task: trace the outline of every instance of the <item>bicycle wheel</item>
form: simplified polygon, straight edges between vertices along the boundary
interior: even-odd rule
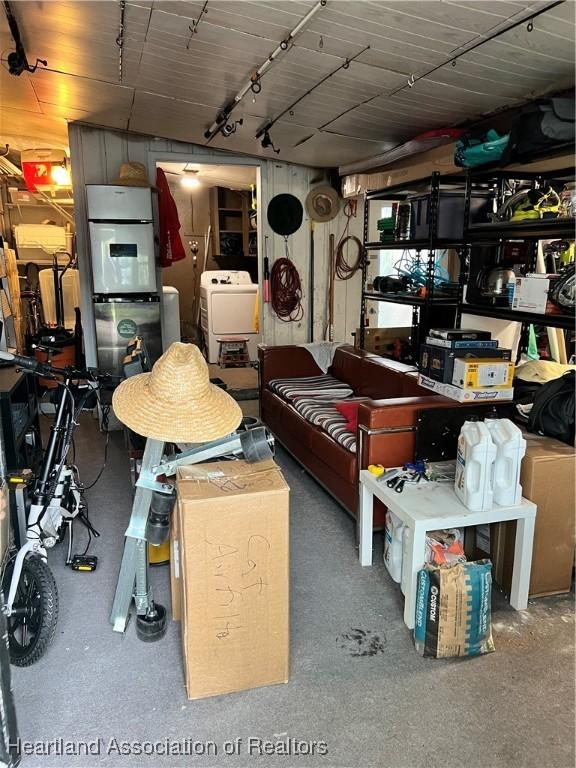
[[[25,558],[13,605],[13,614],[7,618],[10,660],[15,666],[28,666],[34,663],[43,655],[54,636],[58,615],[58,596],[56,583],[53,575],[47,564],[40,557],[34,556]],[[7,594],[12,576],[15,561],[11,561],[6,568],[3,581],[4,594]]]

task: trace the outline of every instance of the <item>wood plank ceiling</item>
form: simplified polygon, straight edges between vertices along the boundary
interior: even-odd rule
[[[375,155],[426,130],[461,123],[525,100],[548,89],[572,86],[574,77],[574,1],[568,0],[537,16],[529,32],[529,15],[553,4],[547,0],[328,0],[296,39],[295,44],[273,64],[261,80],[262,90],[256,97],[249,93],[234,112],[234,119],[243,118],[244,123],[229,139],[219,135],[211,142],[214,147],[257,155],[274,156],[254,138],[258,129],[298,99],[303,99],[269,131],[282,159],[318,166],[337,165]],[[120,2],[115,0],[53,1],[48,3],[12,2],[29,59],[47,58],[48,68],[16,78],[7,73],[5,57],[13,45],[4,17],[0,25],[3,65],[0,69],[0,136],[19,148],[41,144],[67,146],[66,121],[75,120],[203,144],[205,130],[256,69],[314,5],[316,0],[209,0],[195,35],[189,30],[202,11],[204,1],[127,0],[121,77],[118,45]],[[368,50],[308,95],[308,90],[367,46]],[[490,41],[489,37],[523,18],[526,22]],[[462,55],[452,67],[452,58],[485,40],[483,44]]]

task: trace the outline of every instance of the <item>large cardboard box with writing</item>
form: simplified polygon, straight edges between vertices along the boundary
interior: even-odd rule
[[[521,468],[521,482],[524,496],[537,504],[537,509],[529,595],[535,597],[569,592],[571,588],[575,546],[575,485],[576,449],[555,439],[524,432],[528,447]],[[515,521],[494,526],[491,532],[491,552],[494,565],[494,579],[508,595],[511,585],[516,527]]]
[[[182,638],[187,693],[191,700],[268,685],[288,682],[289,672],[289,489],[277,465],[270,460],[253,464],[242,461],[215,462],[179,469],[177,477],[179,553],[180,557]]]

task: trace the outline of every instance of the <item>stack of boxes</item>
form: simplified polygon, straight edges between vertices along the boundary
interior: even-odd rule
[[[431,329],[420,351],[419,382],[422,386],[461,402],[512,400],[513,394],[512,384],[514,373],[511,349],[500,348],[498,340],[492,340],[490,331],[470,329]]]

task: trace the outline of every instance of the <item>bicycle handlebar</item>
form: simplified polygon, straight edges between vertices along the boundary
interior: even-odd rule
[[[47,364],[32,357],[23,356],[3,351],[0,351],[0,360],[4,360],[12,363],[25,370],[37,375],[45,377],[59,377],[68,376],[73,379],[99,380],[98,379],[106,380],[110,376],[107,374],[102,374],[97,371],[79,370],[69,366],[62,368],[57,368]]]
[[[56,372],[50,366],[34,358],[18,355],[3,351],[0,351],[0,359],[10,362],[26,370],[46,376],[52,376]]]

